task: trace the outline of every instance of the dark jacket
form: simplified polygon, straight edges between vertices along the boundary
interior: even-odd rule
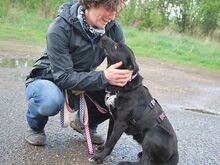
[[[27,84],[32,81],[36,79],[46,79],[52,81],[62,90],[66,89],[73,90],[91,91],[96,90],[104,89],[107,85],[107,81],[104,75],[104,71],[94,71],[103,61],[105,57],[103,52],[97,45],[100,38],[98,38],[95,40],[91,40],[87,35],[83,29],[77,17],[77,10],[79,6],[79,2],[68,2],[63,5],[60,9],[57,17],[48,28],[47,37],[47,45],[46,49],[40,59],[38,59],[34,65],[32,70],[28,76],[26,82]],[[120,27],[116,21],[111,21],[106,27],[106,35],[110,37],[117,42],[124,42],[124,37],[122,31]]]

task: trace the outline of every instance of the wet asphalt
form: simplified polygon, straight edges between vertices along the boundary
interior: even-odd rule
[[[199,69],[191,69],[173,65],[153,60],[143,60],[139,59],[140,73],[144,76],[144,83],[150,90],[152,94],[159,101],[172,124],[176,132],[178,139],[179,154],[180,156],[179,165],[220,165],[220,73],[214,73]],[[92,164],[87,160],[91,157],[87,151],[87,146],[84,137],[70,128],[60,128],[60,122],[59,115],[50,118],[45,130],[47,135],[47,141],[45,147],[38,147],[27,144],[24,139],[24,133],[28,128],[25,117],[26,105],[24,93],[24,80],[25,76],[31,67],[21,67],[13,68],[4,66],[0,68],[0,114],[1,118],[0,131],[0,165],[85,165]],[[111,155],[106,158],[104,165],[113,165],[122,160],[126,160],[137,161],[137,152],[141,151],[141,147],[127,135],[123,135],[115,147]],[[106,135],[107,125],[105,121],[97,130],[104,136]]]

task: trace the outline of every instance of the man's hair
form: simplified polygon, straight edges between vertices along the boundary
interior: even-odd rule
[[[100,5],[103,5],[106,9],[113,10],[117,12],[118,12],[122,9],[124,5],[126,0],[80,0],[80,4],[82,5],[83,9],[84,10],[85,10],[91,7],[96,7]]]

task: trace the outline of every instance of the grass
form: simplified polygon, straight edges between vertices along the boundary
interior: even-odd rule
[[[45,45],[45,39],[47,28],[51,20],[47,19],[40,18],[30,14],[26,15],[22,14],[24,13],[15,12],[6,18],[0,18],[0,39],[3,40],[15,40],[19,42],[26,42],[30,43],[35,44]]]
[[[199,67],[206,68],[211,70],[220,71],[220,43],[214,42],[208,42],[199,40],[188,36],[184,36],[176,34],[172,34],[168,32],[166,33],[162,33],[142,32],[135,29],[129,28],[125,28],[126,43],[131,47],[136,54],[142,57],[151,57],[175,63],[193,66]]]
[[[215,71],[220,71],[220,43],[214,42],[208,42],[196,39],[186,36],[164,32],[156,33],[139,31],[136,29],[127,27],[123,27],[126,39],[126,43],[130,46],[136,55],[143,58],[149,58],[147,57],[155,58],[166,61],[179,64],[187,65],[204,68]],[[13,40],[17,42],[22,42],[31,44],[36,45],[45,46],[45,37],[48,25],[52,21],[48,19],[43,19],[30,14],[26,15],[23,13],[15,12],[15,14],[12,14],[6,18],[0,18],[0,40]]]

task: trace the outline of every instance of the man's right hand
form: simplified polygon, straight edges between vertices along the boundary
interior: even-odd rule
[[[107,80],[110,85],[114,85],[122,87],[127,84],[128,81],[131,80],[132,72],[133,72],[132,70],[122,69],[118,69],[122,64],[122,62],[117,62],[119,63],[116,63],[107,68],[104,72],[104,74]]]

